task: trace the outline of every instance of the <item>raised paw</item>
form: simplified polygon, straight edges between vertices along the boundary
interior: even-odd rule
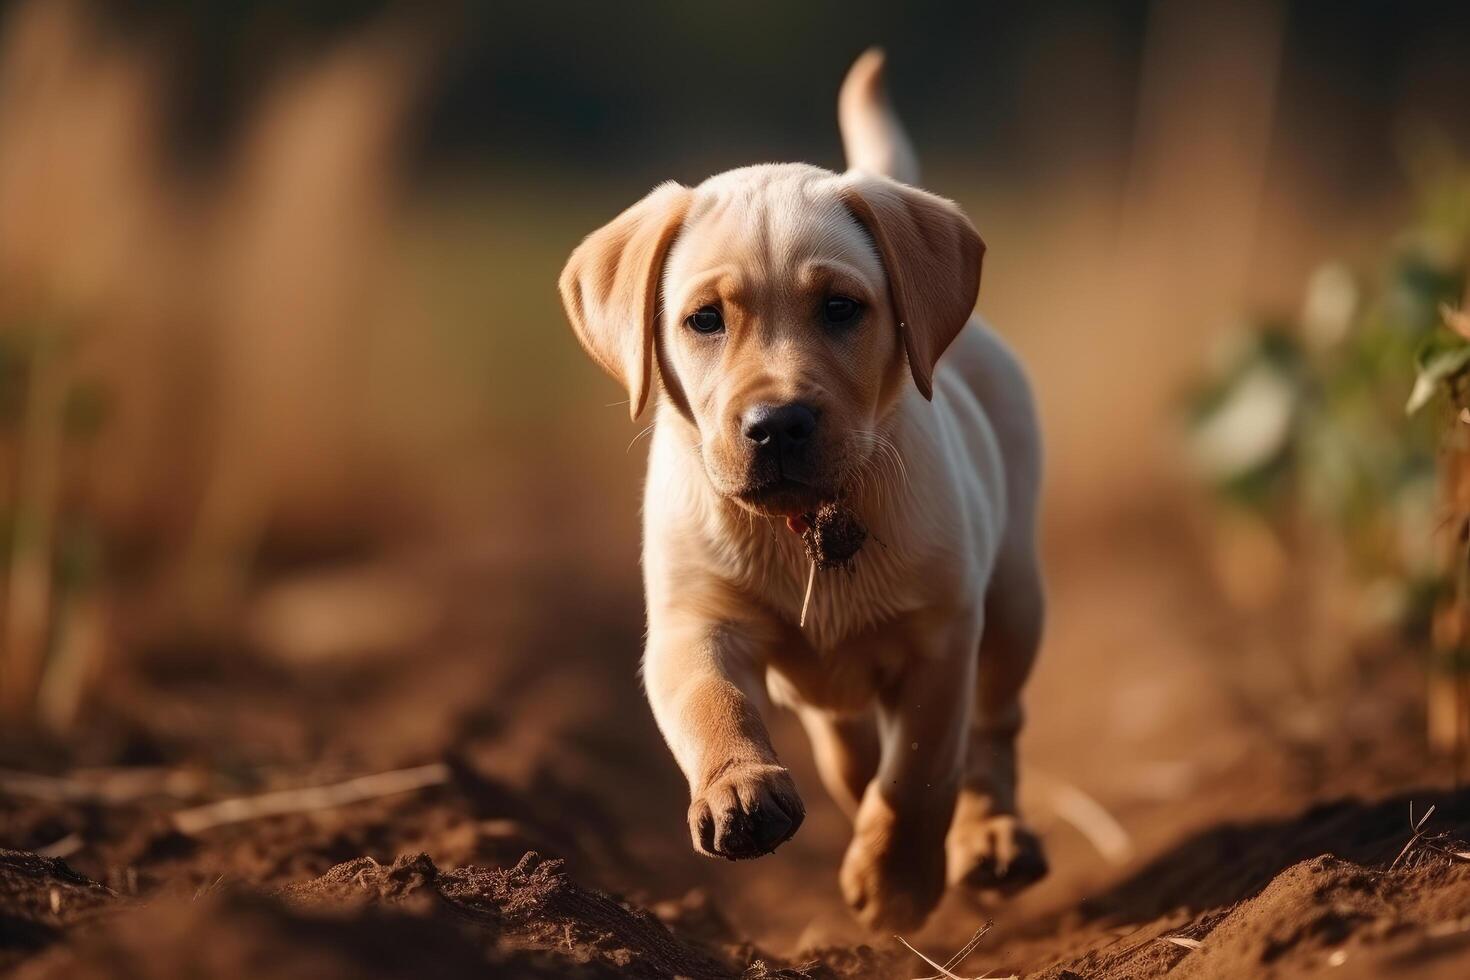
[[[745,763],[730,765],[695,795],[687,813],[694,850],[709,856],[737,860],[758,857],[771,852],[795,834],[805,816],[804,806],[788,771],[779,765]]]
[[[1013,815],[999,814],[995,816],[956,822],[947,841],[950,881],[977,890],[1014,894],[1042,879],[1048,873],[1049,867],[1040,839]]]

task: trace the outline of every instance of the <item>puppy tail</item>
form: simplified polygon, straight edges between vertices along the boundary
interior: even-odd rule
[[[838,118],[847,162],[850,169],[888,176],[908,184],[917,185],[920,177],[917,156],[888,96],[885,84],[885,53],[875,46],[865,51],[850,68],[840,90],[838,102]]]

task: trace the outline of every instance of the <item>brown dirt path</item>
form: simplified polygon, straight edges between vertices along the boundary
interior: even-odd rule
[[[412,647],[385,655],[286,660],[243,641],[235,649],[158,648],[114,669],[91,709],[86,729],[66,744],[11,737],[3,763],[95,786],[100,770],[168,774],[126,800],[41,799],[0,793],[0,846],[66,851],[65,866],[15,852],[0,856],[0,964],[24,976],[472,976],[648,976],[922,976],[933,972],[887,937],[861,936],[840,905],[834,875],[844,839],[842,818],[821,793],[794,723],[778,720],[775,736],[806,794],[811,816],[798,837],[771,858],[731,865],[689,854],[683,831],[684,790],[643,704],[636,673],[641,620],[630,529],[612,528],[571,492],[516,504],[543,533],[534,548],[505,530],[384,562],[434,595],[440,614]],[[1461,976],[1470,960],[1470,865],[1445,850],[1470,833],[1470,795],[1452,792],[1420,750],[1414,674],[1401,655],[1319,694],[1308,712],[1255,697],[1261,656],[1217,604],[1188,544],[1187,521],[1156,512],[1121,514],[1070,537],[1052,567],[1055,622],[1029,701],[1026,800],[1052,851],[1055,874],[1024,898],[1000,907],[955,894],[913,943],[942,961],[989,918],[995,925],[959,970],[1064,977],[1395,975]],[[450,764],[444,783],[409,793],[180,834],[166,814],[188,803],[321,783],[439,760]],[[1119,821],[1132,857],[1110,862],[1077,827],[1077,790]],[[1436,808],[1425,838],[1394,864],[1409,837],[1409,806]]]

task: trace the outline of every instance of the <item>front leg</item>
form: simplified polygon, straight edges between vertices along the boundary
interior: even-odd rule
[[[941,898],[945,885],[945,841],[963,774],[974,684],[975,652],[980,627],[977,614],[942,623],[916,622],[910,631],[905,669],[895,685],[881,695],[879,709],[881,756],[878,772],[865,791],[854,822],[854,836],[843,861],[840,878],[844,896],[862,922],[870,928],[905,930],[919,927]]]
[[[766,855],[794,835],[805,817],[804,806],[787,769],[780,764],[755,705],[763,693],[764,659],[758,655],[760,644],[750,623],[714,622],[700,615],[667,611],[651,621],[644,665],[645,682],[655,718],[690,786],[689,826],[694,850],[706,855],[736,860]]]

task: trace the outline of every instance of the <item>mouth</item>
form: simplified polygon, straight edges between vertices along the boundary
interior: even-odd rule
[[[741,503],[760,514],[792,518],[813,512],[832,499],[832,494],[814,486],[789,478],[783,477],[755,486],[747,487],[733,494]]]

